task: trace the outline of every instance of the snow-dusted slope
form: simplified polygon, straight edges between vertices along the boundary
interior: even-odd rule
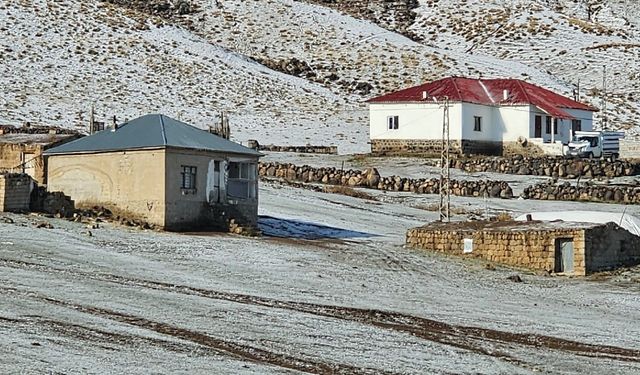
[[[214,124],[220,110],[230,111],[233,135],[240,140],[256,138],[262,142],[289,143],[311,142],[306,137],[325,143],[339,142],[348,149],[351,144],[361,148],[366,139],[364,126],[338,126],[350,122],[353,112],[344,116],[345,100],[321,86],[271,70],[229,50],[208,42],[182,28],[166,25],[161,27],[127,16],[120,8],[98,2],[69,0],[58,2],[42,1],[10,1],[0,3],[1,36],[0,41],[0,88],[0,123],[18,123],[25,122],[87,127],[90,108],[93,104],[100,120],[116,115],[120,121],[150,112],[161,112],[203,126]],[[319,132],[321,119],[329,119]]]
[[[339,145],[340,152],[360,152],[368,150],[368,120],[364,100],[375,95],[449,75],[520,77],[569,95],[578,78],[583,79],[583,98],[599,106],[596,90],[603,59],[610,64],[610,88],[615,90],[619,120],[629,125],[638,120],[637,93],[622,93],[621,88],[636,88],[638,71],[633,64],[639,48],[607,45],[588,49],[594,43],[626,43],[634,40],[633,29],[626,31],[615,18],[607,17],[607,27],[596,23],[583,24],[548,6],[519,0],[470,1],[446,0],[422,2],[414,29],[426,38],[422,44],[368,22],[359,20],[330,9],[293,0],[216,1],[191,0],[195,13],[162,20],[143,11],[94,0],[26,1],[10,0],[0,3],[0,122],[17,124],[26,121],[71,127],[86,126],[92,103],[100,120],[116,116],[121,120],[151,112],[162,112],[203,127],[216,122],[219,111],[229,112],[233,138],[241,141],[256,139],[263,143],[290,144],[310,143]],[[275,72],[254,61],[275,67],[297,63],[303,68],[298,77]],[[611,30],[611,35],[599,36],[584,30],[594,25]],[[625,73],[614,76],[613,66],[627,66]],[[510,26],[495,30],[503,17]]]
[[[411,30],[424,39],[424,42],[462,53],[488,55],[509,61],[521,63],[547,71],[569,86],[581,86],[581,98],[605,109],[604,113],[611,127],[628,129],[640,123],[640,31],[634,24],[639,18],[631,16],[639,3],[619,1],[603,2],[591,12],[587,11],[586,1],[580,2],[565,0],[437,0],[421,0],[421,5],[416,11],[419,15]],[[607,104],[603,106],[601,97],[606,66]]]

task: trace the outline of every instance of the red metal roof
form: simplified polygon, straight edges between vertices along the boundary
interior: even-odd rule
[[[598,111],[594,107],[563,96],[546,89],[518,79],[476,79],[456,77],[450,77],[391,93],[368,100],[369,103],[423,102],[432,101],[434,97],[441,101],[445,97],[452,101],[466,102],[485,105],[524,105],[529,104],[534,105],[554,117],[570,119],[574,118],[562,108]],[[504,100],[504,90],[508,91],[508,98]]]

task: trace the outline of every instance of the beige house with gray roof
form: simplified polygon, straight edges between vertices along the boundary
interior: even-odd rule
[[[205,131],[163,115],[154,114],[143,116],[118,126],[46,151],[48,184],[48,191],[62,191],[73,199],[77,205],[104,205],[168,230],[191,230],[224,227],[230,218],[247,225],[255,225],[257,220],[258,198],[257,164],[261,153]]]

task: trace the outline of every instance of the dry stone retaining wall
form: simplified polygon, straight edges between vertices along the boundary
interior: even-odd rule
[[[259,151],[282,152],[304,153],[323,154],[338,154],[338,150],[337,146],[317,146],[313,145],[297,146],[288,146],[266,145],[260,145],[257,141],[253,140],[248,140],[248,147]]]
[[[526,199],[543,200],[583,201],[588,202],[617,203],[634,204],[640,204],[640,187],[630,186],[600,185],[585,184],[577,187],[567,182],[560,184],[539,184],[525,188],[521,196]]]
[[[632,176],[640,174],[640,164],[619,160],[612,162],[604,160],[574,159],[559,157],[526,157],[517,155],[510,158],[457,159],[450,162],[452,167],[468,172],[490,172],[523,175],[532,175],[571,179],[581,177],[591,178],[596,177],[604,177],[608,178],[626,176]]]
[[[259,175],[263,177],[279,178],[291,181],[298,181],[306,183],[315,183],[356,187],[362,187],[380,190],[391,191],[409,192],[421,194],[439,194],[440,179],[415,179],[396,176],[382,177],[375,168],[369,168],[363,171],[355,170],[343,170],[331,167],[315,168],[307,165],[299,166],[292,164],[268,163],[261,163],[259,169]],[[507,199],[514,197],[511,187],[505,181],[475,181],[464,180],[450,182],[450,193],[459,196],[467,196],[503,198]]]

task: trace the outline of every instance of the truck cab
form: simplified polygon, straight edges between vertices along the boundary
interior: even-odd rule
[[[619,157],[619,140],[624,137],[624,132],[592,131],[576,131],[571,142],[569,143],[567,155],[572,157],[591,158],[599,158],[608,157],[615,159]]]

